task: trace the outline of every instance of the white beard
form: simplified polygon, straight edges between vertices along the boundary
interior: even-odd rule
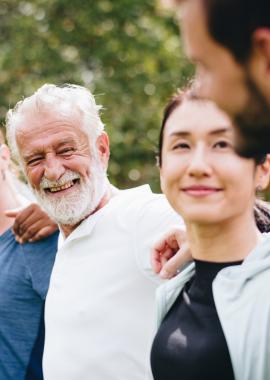
[[[91,164],[90,176],[83,180],[81,178],[79,174],[68,169],[58,181],[50,181],[43,177],[40,184],[40,190],[32,189],[37,199],[40,204],[52,219],[61,225],[76,225],[92,213],[98,206],[106,191],[107,180],[106,173],[99,163],[97,162]],[[80,178],[80,182],[73,191],[69,194],[62,197],[53,198],[47,195],[43,189],[52,186],[60,186],[69,181],[76,178]]]

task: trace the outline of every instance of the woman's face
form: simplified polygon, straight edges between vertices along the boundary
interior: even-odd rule
[[[234,130],[228,117],[211,102],[193,100],[195,101],[185,101],[175,109],[166,121],[163,139],[161,177],[161,187],[172,206],[184,219],[188,223],[200,223],[205,224],[220,223],[243,214],[252,212],[255,196],[255,191],[260,173],[260,166],[256,167],[253,160],[241,158],[234,152]]]

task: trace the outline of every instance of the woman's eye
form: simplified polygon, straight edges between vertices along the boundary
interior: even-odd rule
[[[178,143],[173,146],[173,150],[182,150],[189,149],[190,147],[188,143],[181,142],[183,143]]]
[[[231,144],[227,141],[219,141],[214,144],[214,148],[224,149],[227,148],[231,147]]]

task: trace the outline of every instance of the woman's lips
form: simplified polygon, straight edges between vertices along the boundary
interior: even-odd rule
[[[201,197],[214,194],[221,191],[223,189],[215,187],[205,186],[199,185],[201,186],[191,186],[182,188],[182,191],[191,196],[197,197]]]

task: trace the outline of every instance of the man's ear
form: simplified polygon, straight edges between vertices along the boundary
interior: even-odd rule
[[[252,49],[251,56],[249,62],[250,71],[253,79],[254,79],[256,84],[258,85],[264,95],[265,94],[270,100],[270,28],[259,28],[254,31],[252,38]]]
[[[256,50],[259,51],[264,58],[266,63],[267,63],[268,70],[270,70],[270,28],[259,28],[254,31],[252,41],[253,41],[253,45]]]
[[[257,165],[256,170],[256,187],[261,189],[262,190],[266,189],[267,188],[269,184],[270,174],[270,155],[269,153],[266,157],[266,160],[261,164]]]
[[[96,145],[98,153],[100,160],[104,165],[104,168],[108,169],[107,168],[110,155],[109,138],[106,132],[103,131],[100,136],[98,136],[96,143]]]

